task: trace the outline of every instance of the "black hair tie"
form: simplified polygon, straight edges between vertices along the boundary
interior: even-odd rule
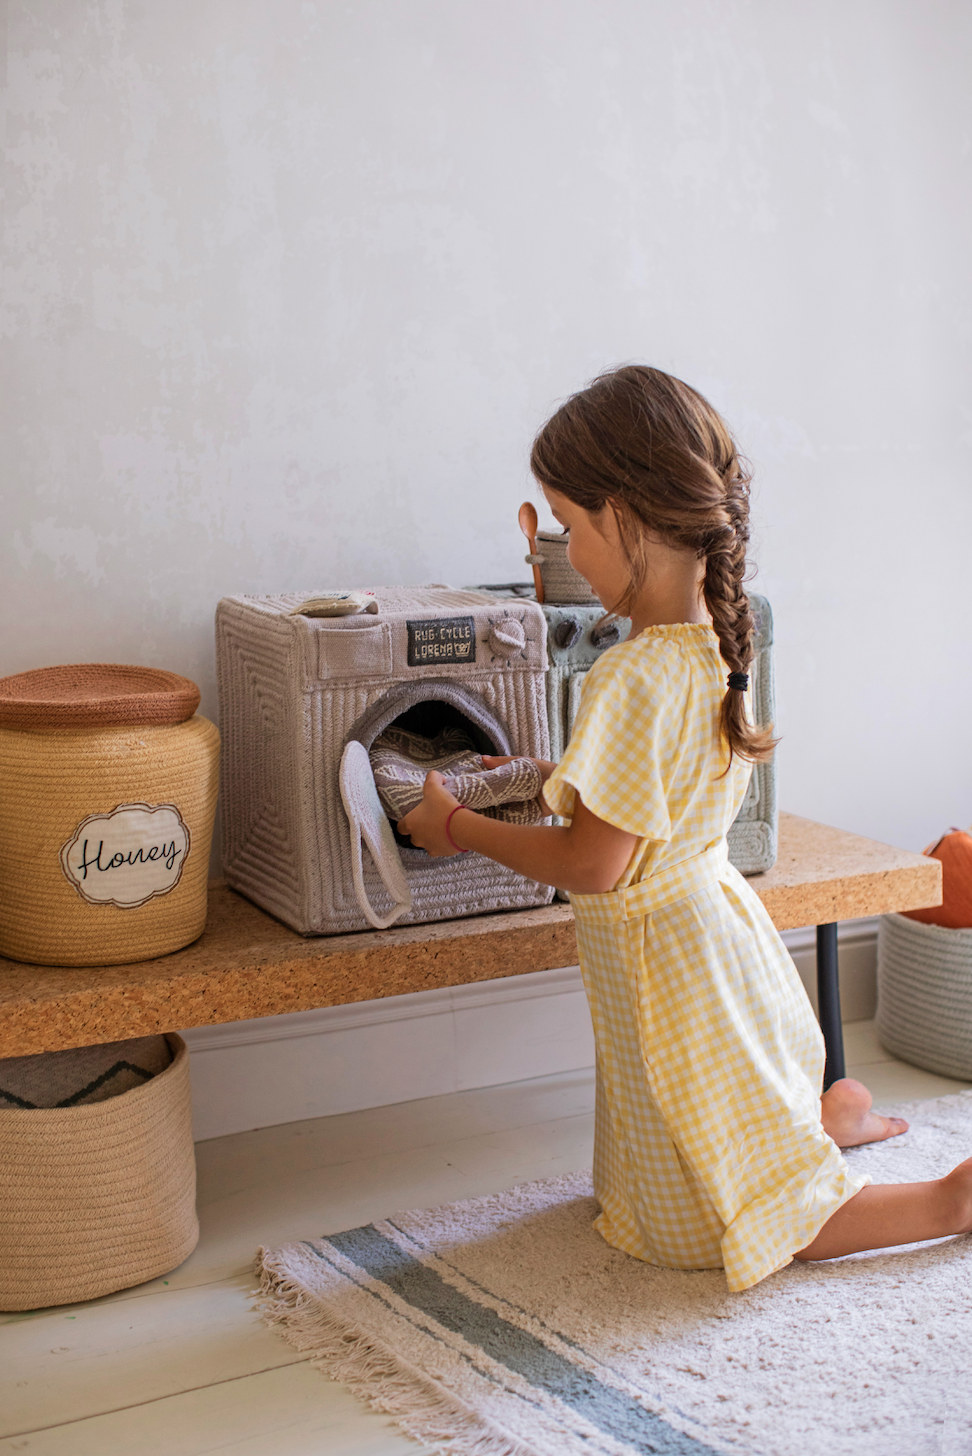
[[[749,684],[749,677],[748,673],[742,672],[731,672],[728,676],[728,689],[744,692],[748,690]]]

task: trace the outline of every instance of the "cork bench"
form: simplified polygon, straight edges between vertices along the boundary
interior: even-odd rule
[[[303,938],[218,882],[211,887],[208,922],[203,936],[184,950],[152,961],[97,968],[41,967],[0,959],[0,1057],[31,1054],[166,1031],[301,1011],[573,965],[577,959],[572,911],[565,905],[318,939]],[[828,1048],[827,1083],[844,1074],[837,961],[837,922],[941,903],[941,867],[937,861],[784,813],[780,816],[778,861],[772,870],[749,879],[780,930],[816,924],[819,1013]]]

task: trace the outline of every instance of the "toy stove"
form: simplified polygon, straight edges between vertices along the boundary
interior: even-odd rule
[[[602,607],[545,603],[542,608],[547,624],[547,701],[552,760],[563,756],[577,713],[585,673],[608,647],[627,637],[631,622],[605,613]],[[746,875],[766,871],[775,863],[777,852],[776,760],[755,764],[744,802],[727,836],[730,862]],[[756,623],[753,660],[750,670],[753,711],[758,723],[772,723],[775,719],[773,660],[773,623],[771,607],[766,598],[750,592],[749,599]],[[535,600],[533,585],[516,583],[507,585],[478,587],[478,591],[500,600],[523,602]]]
[[[546,619],[535,601],[500,599],[442,586],[377,589],[368,614],[315,618],[298,614],[306,594],[228,597],[217,608],[216,635],[222,734],[222,824],[225,873],[228,883],[302,934],[334,934],[393,923],[416,923],[549,903],[554,891],[475,854],[434,859],[397,836],[379,803],[367,753],[373,742],[392,723],[433,739],[442,728],[462,726],[479,751],[548,758]]]

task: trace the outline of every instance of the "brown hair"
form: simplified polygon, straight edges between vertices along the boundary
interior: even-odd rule
[[[630,571],[629,586],[619,606],[623,611],[644,580],[647,568],[646,533],[652,533],[677,546],[693,550],[705,563],[703,594],[724,659],[732,672],[748,672],[753,656],[754,621],[744,586],[749,528],[749,488],[751,475],[721,417],[703,397],[679,379],[647,366],[629,365],[601,376],[567,400],[538,433],[531,453],[531,468],[538,481],[596,516],[606,505],[615,510]],[[721,707],[720,726],[731,752],[753,761],[768,758],[775,746],[770,726],[753,727],[746,719],[743,691],[728,688]]]

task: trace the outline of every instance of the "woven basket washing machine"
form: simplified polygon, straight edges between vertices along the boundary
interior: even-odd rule
[[[223,856],[227,883],[304,935],[344,933],[392,923],[411,924],[550,903],[554,891],[475,854],[436,859],[400,840],[380,807],[366,753],[377,736],[393,723],[432,738],[441,727],[461,726],[479,751],[549,758],[546,698],[546,623],[541,609],[531,601],[503,601],[443,586],[376,589],[378,613],[319,618],[296,614],[308,594],[228,597],[219,603],[216,620],[217,663],[223,736],[222,791]]]

